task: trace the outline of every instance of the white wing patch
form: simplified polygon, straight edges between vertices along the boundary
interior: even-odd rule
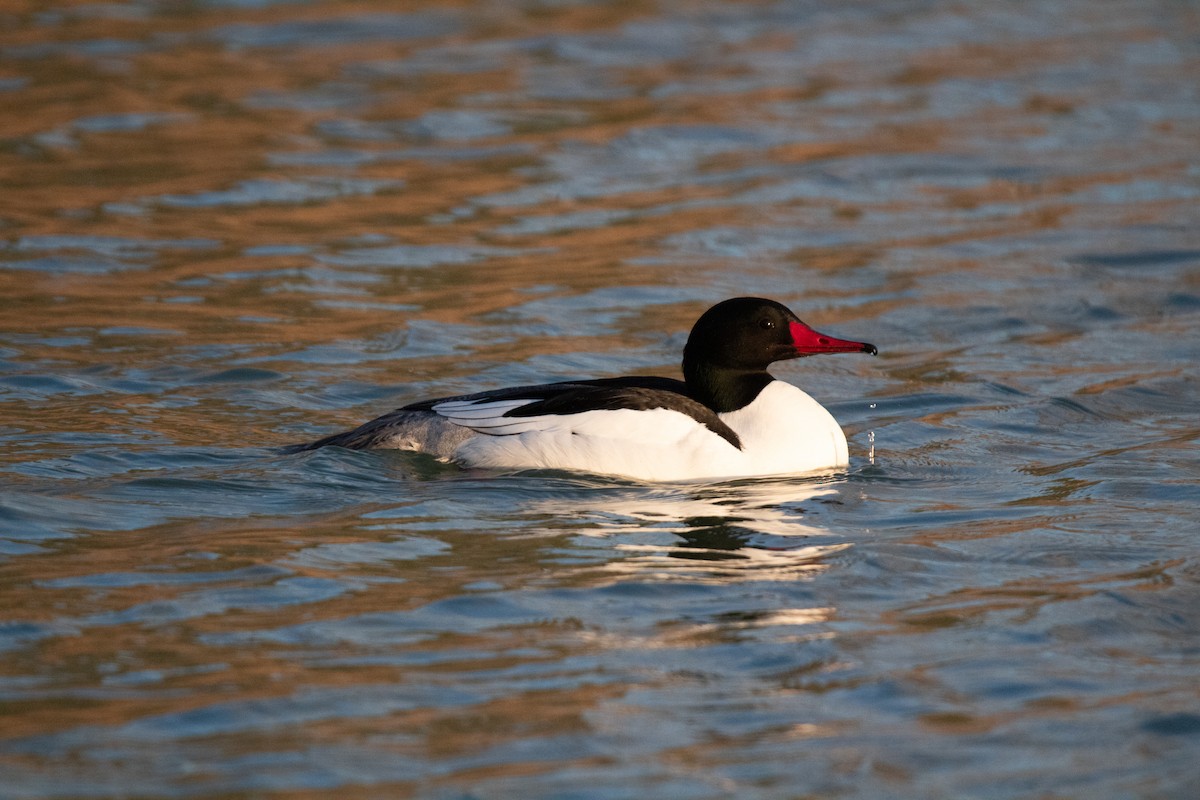
[[[519,417],[505,417],[506,412],[540,401],[533,399],[511,399],[491,401],[448,401],[433,406],[432,410],[449,421],[482,433],[494,435],[514,435],[528,433],[559,433],[625,440],[635,443],[656,442],[666,444],[682,440],[703,427],[688,415],[668,409],[635,410],[631,409],[600,409],[567,414],[549,414]]]
[[[529,417],[505,417],[506,412],[540,401],[533,399],[512,399],[506,400],[447,401],[433,406],[432,411],[454,423],[488,435],[513,435],[522,433],[557,430],[561,428],[555,422],[560,415],[548,415]]]

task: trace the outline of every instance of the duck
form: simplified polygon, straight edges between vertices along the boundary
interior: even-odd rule
[[[849,465],[846,435],[831,413],[802,389],[772,376],[766,369],[775,362],[824,354],[849,353],[879,354],[874,344],[838,338],[814,330],[782,303],[758,297],[739,297],[721,301],[704,312],[692,327],[682,354],[682,380],[646,375],[577,380],[504,388],[411,403],[350,430],[293,448],[301,452],[334,446],[358,450],[393,449],[419,452],[468,468],[512,470],[542,469],[584,472],[650,482],[678,482],[840,471]]]

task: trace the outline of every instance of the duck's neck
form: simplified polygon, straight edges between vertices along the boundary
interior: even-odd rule
[[[775,379],[764,370],[747,370],[716,366],[710,363],[699,362],[684,357],[683,372],[689,395],[718,413],[727,413],[741,409],[753,402],[764,388]]]

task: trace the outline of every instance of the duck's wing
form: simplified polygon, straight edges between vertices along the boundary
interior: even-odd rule
[[[737,434],[710,409],[686,395],[686,386],[680,381],[662,378],[636,376],[631,377],[519,387],[425,402],[406,407],[410,411],[429,411],[455,424],[483,434],[498,436],[569,430],[592,433],[609,429],[615,434],[635,437],[644,433],[630,429],[629,414],[613,415],[605,412],[665,410],[681,414],[723,438],[736,448],[741,446]],[[646,416],[647,423],[653,424],[658,417]]]
[[[535,401],[547,400],[578,389],[604,388],[611,389],[653,389],[687,396],[686,384],[679,380],[654,376],[626,376],[614,378],[570,381],[510,387],[417,402],[402,407],[399,411],[429,411],[439,404],[458,402],[474,402],[518,400]]]

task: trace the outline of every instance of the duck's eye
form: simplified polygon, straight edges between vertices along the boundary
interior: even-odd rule
[[[758,323],[759,327],[765,330],[770,330],[775,328],[775,323],[772,319],[768,318],[761,318]]]

